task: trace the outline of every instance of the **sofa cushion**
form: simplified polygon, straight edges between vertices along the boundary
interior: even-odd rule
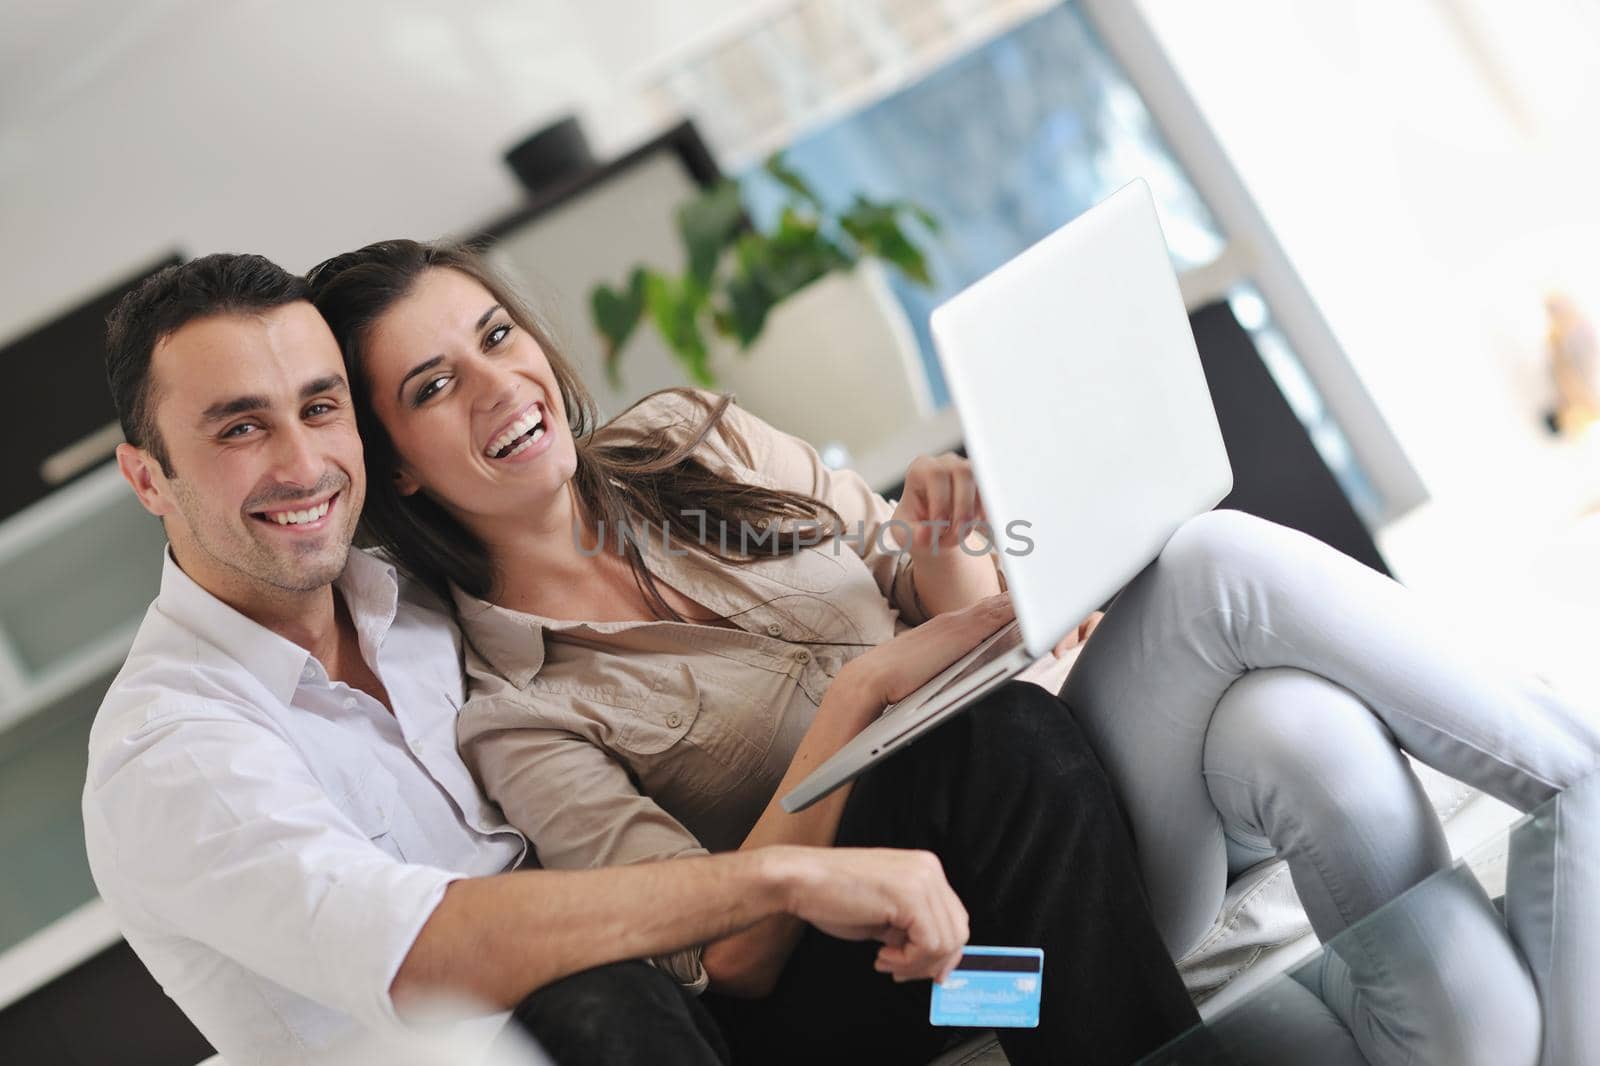
[[[1316,942],[1284,861],[1270,860],[1241,872],[1229,885],[1216,921],[1203,938],[1177,965],[1186,987],[1205,1015],[1210,1007],[1249,995],[1248,985],[1257,985],[1315,948]],[[1489,804],[1481,793],[1412,760],[1411,764],[1458,854],[1478,841],[1450,831],[1454,822],[1464,827],[1475,819],[1463,816]],[[992,1034],[982,1034],[935,1059],[931,1066],[1004,1066],[1007,1060]]]

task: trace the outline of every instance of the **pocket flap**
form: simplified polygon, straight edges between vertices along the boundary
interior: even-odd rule
[[[640,755],[654,755],[665,751],[682,740],[700,713],[701,704],[699,691],[695,690],[685,695],[659,691],[651,694],[617,730],[616,743],[625,750]]]

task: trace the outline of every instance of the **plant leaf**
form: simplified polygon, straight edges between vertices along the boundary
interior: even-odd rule
[[[900,225],[900,206],[874,202],[858,197],[850,209],[840,217],[841,228],[862,247],[863,252],[884,259],[913,281],[926,287],[933,284],[926,260],[920,249],[908,239]]]
[[[893,202],[892,206],[895,210],[909,214],[913,217],[926,229],[932,234],[936,235],[942,232],[942,228],[938,219],[924,206],[913,201],[901,200]]]
[[[732,244],[745,224],[745,212],[738,185],[730,179],[724,179],[678,209],[678,228],[689,255],[689,274],[704,283],[709,283],[723,250]]]
[[[652,274],[646,279],[645,300],[657,328],[692,380],[701,386],[714,387],[716,383],[710,368],[709,352],[699,326],[698,319],[707,299],[706,288],[691,276],[679,283],[662,275]]]
[[[727,304],[723,317],[725,333],[736,339],[742,349],[747,349],[761,333],[768,315],[775,302],[770,292],[754,276],[742,275],[729,280],[724,288]]]
[[[765,162],[763,169],[767,174],[786,188],[798,199],[811,205],[820,213],[826,210],[822,200],[808,182],[795,170],[789,167],[782,151],[773,153]]]
[[[606,343],[605,369],[608,380],[614,388],[621,388],[620,359],[622,351],[636,328],[644,310],[644,291],[646,283],[646,269],[637,266],[630,275],[626,289],[619,292],[602,283],[591,291],[591,312],[594,324]]]

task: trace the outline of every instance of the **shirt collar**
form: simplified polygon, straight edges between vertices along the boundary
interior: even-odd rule
[[[497,674],[519,688],[525,688],[541,669],[545,660],[545,633],[584,630],[592,633],[607,634],[658,623],[647,621],[581,621],[558,619],[507,608],[469,594],[453,583],[450,587],[460,627],[475,652],[484,659]],[[657,572],[655,553],[648,546],[644,549],[647,565]]]
[[[461,629],[474,651],[484,659],[496,673],[518,688],[525,688],[542,667],[544,660],[544,632],[545,628],[574,627],[583,624],[559,621],[508,609],[471,595],[452,583],[450,587]]]
[[[170,620],[217,647],[263,684],[284,704],[290,703],[312,659],[309,651],[245,616],[203,588],[179,567],[168,548],[164,548],[162,578],[156,608]],[[370,638],[374,650],[392,623],[398,607],[398,581],[394,567],[359,550],[352,550],[335,587],[341,592],[359,633]]]

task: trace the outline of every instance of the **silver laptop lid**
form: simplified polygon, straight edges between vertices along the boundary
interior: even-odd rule
[[[1138,179],[934,310],[930,327],[960,420],[1029,653],[1041,655],[1152,560],[1183,521],[1212,507],[1232,489],[1232,475],[1185,309],[1148,185]]]

